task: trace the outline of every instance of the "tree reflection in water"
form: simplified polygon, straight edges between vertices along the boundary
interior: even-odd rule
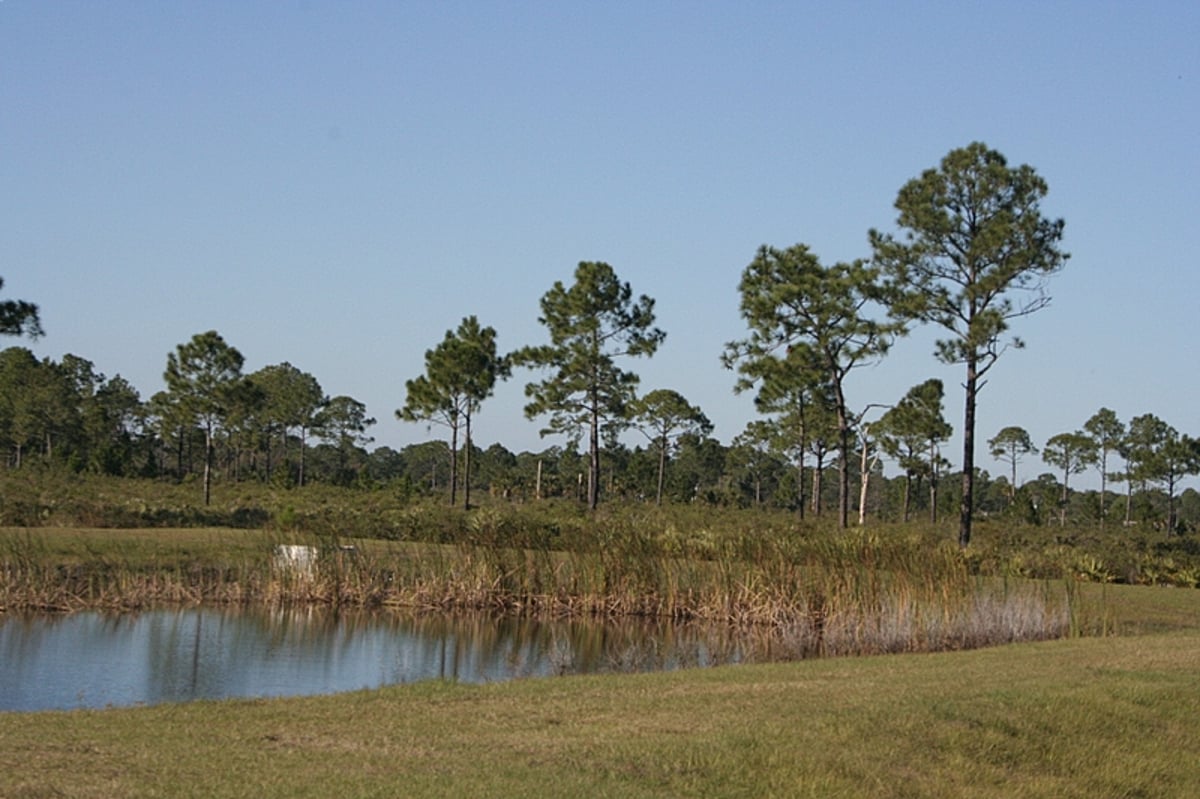
[[[321,694],[433,679],[478,682],[572,674],[676,669],[800,657],[804,653],[781,632],[636,619],[614,623],[575,619],[547,620],[479,614],[376,612],[336,612],[317,607],[259,609],[188,608],[119,615],[87,612],[63,616],[0,617],[0,659],[5,676],[0,682],[0,710],[32,710],[114,706],[208,699]]]

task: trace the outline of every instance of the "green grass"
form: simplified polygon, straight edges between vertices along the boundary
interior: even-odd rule
[[[807,797],[1192,797],[1200,790],[1200,592],[1164,588],[1111,586],[1104,589],[1124,629],[1156,629],[1153,634],[1074,639],[949,653],[812,660],[789,664],[731,667],[642,675],[555,678],[478,686],[433,683],[318,698],[197,703],[146,708],[0,715],[0,795],[7,797],[319,797],[603,796],[616,797]]]

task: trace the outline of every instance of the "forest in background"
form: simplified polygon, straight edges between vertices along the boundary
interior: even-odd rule
[[[21,346],[0,351],[0,435],[6,471],[31,475],[53,471],[193,483],[199,504],[205,453],[205,429],[180,417],[166,390],[145,401],[121,376],[106,377],[82,357],[67,355],[61,361],[39,360]],[[284,363],[246,376],[250,383],[279,387],[279,393],[244,390],[238,394],[248,405],[232,409],[213,433],[213,474],[223,484],[260,484],[282,489],[318,484],[387,491],[414,501],[427,498],[450,501],[450,446],[439,438],[397,449],[371,446],[370,420],[361,404],[348,397],[326,398],[315,379]],[[1110,483],[1119,478],[1121,491],[1067,490],[1063,505],[1064,473],[1044,462],[1019,427],[1006,428],[994,438],[996,452],[1019,471],[1015,485],[1011,474],[977,472],[976,510],[984,517],[1033,524],[1096,525],[1105,514],[1117,525],[1127,522],[1165,530],[1168,516],[1168,484],[1159,451],[1171,438],[1140,444],[1128,434],[1162,429],[1147,415],[1109,447],[1106,466]],[[694,431],[670,442],[663,477],[663,501],[737,508],[771,508],[811,517],[833,514],[839,499],[831,435],[811,440],[803,479],[795,459],[769,438],[740,437],[728,444]],[[471,444],[470,471],[458,475],[460,492],[468,480],[477,498],[522,503],[541,497],[586,501],[587,457],[577,446],[552,445],[538,452],[514,452],[496,442],[484,448]],[[868,451],[869,470],[863,512],[871,520],[903,521],[906,499],[910,519],[950,518],[959,504],[959,475],[950,469],[939,475],[939,490],[932,491],[925,461],[909,462],[887,455],[895,446],[877,428]],[[660,459],[656,444],[648,438],[640,445],[614,441],[604,446],[600,482],[602,495],[611,500],[654,503],[657,495]],[[1200,492],[1189,488],[1176,492],[1176,532],[1192,532],[1200,522]],[[854,497],[861,497],[861,470],[851,474]],[[309,406],[287,388],[308,388]],[[1085,467],[1099,471],[1098,444]],[[465,444],[459,446],[459,460],[466,462]],[[1030,480],[1019,477],[1042,466]]]

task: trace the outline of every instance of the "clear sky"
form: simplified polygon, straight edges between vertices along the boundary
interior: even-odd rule
[[[394,419],[408,380],[424,372],[423,354],[469,313],[496,328],[502,350],[544,341],[538,298],[582,260],[607,261],[635,292],[653,296],[667,340],[654,359],[627,362],[642,378],[642,389],[675,388],[704,409],[726,443],[754,416],[749,398],[732,396],[733,375],[718,364],[722,345],[747,333],[738,313],[737,280],[758,246],[806,243],[827,263],[869,255],[867,229],[894,230],[896,190],[953,149],[978,140],[1037,170],[1051,187],[1042,211],[1066,219],[1067,268],[1050,282],[1052,306],[1014,326],[1029,346],[1002,356],[979,399],[980,466],[1003,473],[981,443],[1005,425],[1023,425],[1039,446],[1051,435],[1076,429],[1102,405],[1128,418],[1151,412],[1191,435],[1200,435],[1200,378],[1194,344],[1200,284],[1200,6],[1194,2],[293,2],[47,2],[0,0],[0,268],[4,296],[39,303],[46,336],[29,346],[40,356],[81,355],[107,375],[122,374],[147,397],[161,389],[167,354],[194,334],[214,328],[246,356],[246,372],[286,360],[317,377],[327,393],[353,395],[376,417],[375,443],[397,447],[443,434]],[[885,363],[855,372],[848,387],[853,405],[895,402],[910,386],[936,375],[947,383],[947,417],[961,426],[961,370],[936,363],[928,329],[900,342]],[[476,440],[522,450],[549,446],[522,412],[528,372],[519,372],[482,408]],[[1049,469],[1034,459],[1022,466],[1022,480]]]

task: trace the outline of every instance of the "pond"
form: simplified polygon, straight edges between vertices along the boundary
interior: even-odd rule
[[[437,614],[335,613],[321,609],[243,610],[188,608],[127,614],[79,613],[62,616],[0,616],[0,712],[144,705],[191,700],[324,694],[434,679],[446,679],[473,683],[565,674],[642,671],[787,658],[787,644],[762,635],[751,637],[723,628],[645,622],[614,624]]]

